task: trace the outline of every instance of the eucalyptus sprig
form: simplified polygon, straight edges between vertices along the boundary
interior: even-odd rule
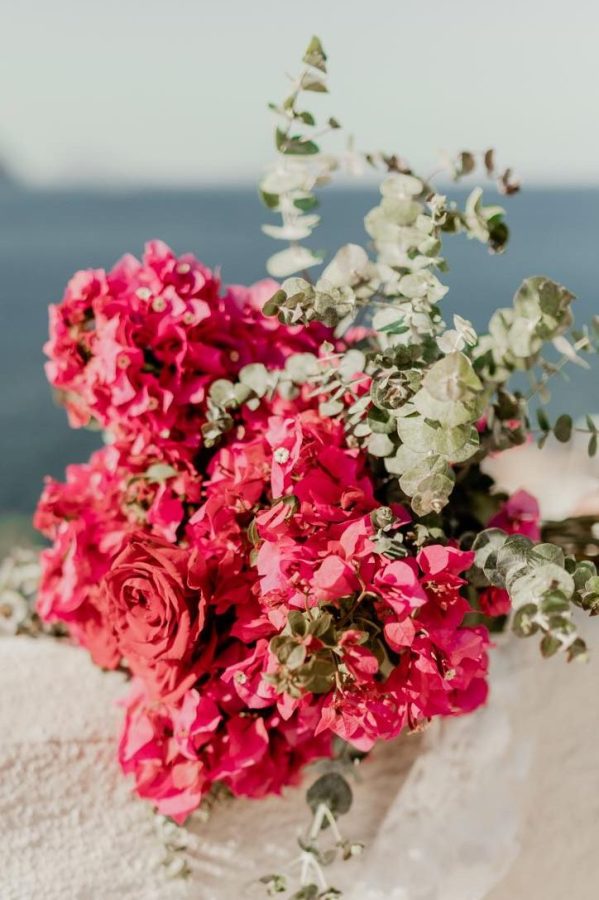
[[[599,614],[599,579],[595,564],[589,560],[578,561],[573,556],[566,556],[561,548],[553,543],[534,543],[523,535],[508,535],[498,529],[487,529],[478,536],[473,547],[476,552],[476,564],[490,586],[508,590],[512,604],[512,629],[518,636],[526,637],[538,634],[541,638],[540,648],[544,656],[551,656],[560,651],[565,653],[568,659],[585,658],[587,651],[586,644],[578,632],[572,613],[572,605],[578,606],[592,616]]]
[[[452,329],[445,326],[438,304],[448,292],[436,273],[447,268],[441,252],[443,236],[462,232],[489,245],[492,250],[503,250],[508,236],[501,207],[483,205],[480,188],[471,193],[462,212],[396,156],[365,154],[368,163],[385,168],[380,203],[365,216],[365,229],[372,242],[373,257],[366,249],[352,243],[340,248],[315,283],[271,264],[269,270],[290,275],[264,307],[265,315],[275,315],[287,325],[306,324],[316,320],[336,328],[341,336],[365,308],[374,338],[357,371],[354,358],[349,366],[343,359],[312,376],[315,383],[325,395],[323,413],[345,417],[349,433],[376,458],[382,458],[419,516],[440,511],[447,503],[453,487],[455,466],[475,456],[480,445],[475,425],[490,398],[490,390],[474,369],[472,349],[479,341],[470,323],[455,315]],[[315,128],[315,117],[300,110],[297,103],[307,76],[304,69],[287,100],[275,110],[286,119],[286,129],[276,128],[276,143],[280,154],[301,158],[295,169],[307,177],[307,158],[319,155],[319,146],[296,127]],[[295,240],[285,259],[295,255],[295,271],[305,268],[298,242],[319,222],[313,215],[302,230],[276,230],[273,236]],[[325,89],[326,57],[320,41],[313,39],[304,58],[308,71],[317,68],[316,84]],[[261,184],[267,204],[298,220],[296,201],[308,198],[271,195]],[[352,394],[357,373],[370,382],[370,400],[357,396],[347,411],[342,399]],[[347,354],[356,354],[356,348],[348,348]],[[315,256],[308,265],[317,265]]]
[[[385,497],[409,503],[416,517],[440,517],[435,526],[452,530],[450,502],[456,483],[467,484],[467,475],[488,454],[524,442],[536,429],[534,403],[547,401],[547,383],[569,363],[587,366],[583,355],[599,350],[599,323],[575,331],[572,312],[573,295],[567,288],[542,275],[524,279],[511,304],[494,312],[486,332],[478,335],[470,323],[456,314],[449,328],[442,319],[441,302],[448,291],[441,278],[446,267],[442,243],[447,236],[463,233],[497,252],[505,248],[509,234],[502,207],[485,204],[479,186],[470,193],[462,210],[432,186],[432,179],[419,176],[398,154],[364,153],[365,162],[383,174],[380,202],[367,213],[364,222],[369,244],[342,246],[314,282],[298,274],[299,264],[266,305],[264,311],[288,324],[305,324],[318,320],[334,328],[341,339],[354,322],[366,324],[369,333],[357,345],[351,340],[346,349],[333,353],[328,345],[317,359],[302,353],[295,384],[309,383],[321,399],[321,414],[342,419],[350,442],[368,450],[377,473],[382,465],[388,474]],[[326,56],[319,40],[314,38],[303,59],[306,67],[278,112],[287,124],[276,136],[279,153],[301,160],[298,170],[305,172],[306,159],[319,157],[320,147],[298,129],[316,127],[312,114],[306,116],[297,104],[303,87],[325,91]],[[501,192],[510,196],[520,188],[510,169],[498,170],[492,149],[479,154],[464,150],[448,166],[456,181],[482,169],[487,177],[496,179]],[[589,454],[597,453],[598,429],[589,416],[586,429],[574,425],[569,415],[560,415],[552,426],[542,409],[536,413],[540,445],[552,431],[560,442],[583,430],[589,435]],[[526,372],[532,385],[528,396],[512,386],[512,378]],[[547,354],[554,348],[562,357],[553,363]],[[289,204],[276,194],[276,209]],[[327,164],[329,173],[340,164],[337,159]],[[309,219],[310,231],[319,223]]]
[[[321,775],[309,788],[306,795],[306,801],[312,813],[312,819],[308,830],[298,838],[300,855],[285,873],[277,872],[261,877],[259,882],[265,886],[269,895],[287,894],[288,900],[331,900],[342,896],[341,892],[330,884],[325,870],[339,858],[347,861],[359,855],[363,849],[363,844],[343,837],[338,824],[338,818],[349,812],[353,802],[352,789],[341,769],[345,764],[354,765],[355,755],[346,759],[341,753],[330,770]]]
[[[317,142],[325,133],[341,127],[335,118],[330,117],[323,128],[319,128],[314,114],[302,106],[306,95],[328,93],[326,57],[319,38],[313,37],[303,57],[304,67],[292,84],[292,90],[280,104],[270,104],[270,108],[276,113],[279,121],[275,130],[276,162],[260,183],[260,197],[270,210],[280,213],[283,222],[280,226],[264,225],[262,230],[273,239],[289,242],[289,247],[271,257],[267,263],[267,269],[274,277],[284,277],[319,264],[323,257],[304,246],[302,242],[309,237],[320,218],[314,211],[318,204],[315,189],[328,182],[337,163],[334,157],[323,155]]]

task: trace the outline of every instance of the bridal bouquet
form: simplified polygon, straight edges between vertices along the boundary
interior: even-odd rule
[[[131,678],[118,754],[123,771],[133,777],[137,793],[178,823],[219,792],[258,798],[300,781],[305,765],[319,758],[332,761],[307,794],[316,821],[302,845],[305,864],[296,898],[334,896],[322,876],[318,834],[348,808],[352,795],[342,765],[407,730],[420,729],[434,717],[466,715],[485,701],[490,633],[509,625],[519,636],[539,635],[543,655],[585,656],[585,645],[571,614],[575,605],[593,614],[599,610],[599,580],[594,564],[553,530],[552,543],[542,541],[537,502],[522,491],[510,498],[497,492],[485,470],[485,459],[533,438],[568,440],[575,426],[567,415],[551,423],[543,409],[549,380],[568,361],[587,365],[582,353],[598,350],[598,325],[573,331],[571,292],[546,277],[530,277],[518,288],[511,306],[495,311],[483,335],[458,314],[448,327],[441,313],[444,238],[461,233],[500,253],[509,238],[501,207],[485,204],[477,187],[461,209],[396,155],[356,152],[351,141],[338,155],[323,152],[318,141],[342,127],[332,116],[319,128],[304,98],[327,93],[326,56],[315,38],[304,56],[304,68],[275,112],[277,160],[259,186],[265,205],[283,221],[263,230],[287,245],[267,262],[270,278],[248,287],[229,285],[192,255],[179,256],[159,240],[147,244],[141,261],[127,254],[110,270],[85,270],[74,275],[61,302],[51,308],[47,374],[74,425],[103,429],[107,440],[86,464],[69,466],[64,484],[48,479],[34,521],[51,545],[43,552],[38,611],[43,620],[63,623],[101,668],[124,670]],[[323,256],[304,243],[318,224],[316,191],[338,170],[353,171],[363,165],[382,172],[381,198],[364,219],[368,244],[342,246],[321,271]],[[509,170],[498,174],[492,150],[480,155],[463,151],[450,165],[452,178],[463,179],[479,166],[507,195],[518,190]],[[597,428],[590,417],[585,425],[591,454],[597,448]],[[286,888],[282,875],[264,878],[272,891]],[[510,385],[522,372],[530,378],[527,389]],[[357,848],[339,837],[339,849],[350,856]]]

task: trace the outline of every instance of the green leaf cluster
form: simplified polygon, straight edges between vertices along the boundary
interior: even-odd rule
[[[333,652],[339,642],[332,615],[317,608],[309,612],[293,611],[289,613],[287,626],[282,633],[271,639],[270,648],[280,664],[278,670],[268,677],[280,693],[287,693],[296,699],[306,693],[323,694],[331,690],[334,685],[338,666]],[[314,649],[312,639],[316,639],[318,647]]]
[[[356,302],[355,294],[350,287],[340,287],[322,279],[314,286],[303,278],[295,277],[286,280],[265,305],[263,311],[266,316],[277,316],[281,322],[287,325],[308,324],[313,321],[319,321],[333,328],[353,313]]]
[[[400,443],[393,447],[385,462],[388,472],[398,476],[401,489],[411,500],[412,507],[417,515],[427,515],[432,512],[439,512],[448,502],[455,481],[454,464],[466,462],[479,451],[479,438],[475,423],[484,409],[484,395],[483,386],[467,356],[459,351],[442,357],[426,370],[419,389],[408,402],[395,411],[397,433]]]
[[[587,646],[578,634],[572,615],[572,605],[578,606],[593,615],[599,613],[599,579],[595,565],[587,560],[581,562],[565,555],[561,548],[552,543],[535,544],[523,535],[508,535],[498,529],[488,529],[479,534],[473,545],[476,555],[476,563],[489,585],[504,589],[509,593],[513,606],[512,629],[518,636],[525,637],[537,634],[541,637],[541,651],[545,657],[560,651],[565,652],[569,660],[585,656]]]
[[[546,343],[563,334],[572,325],[571,303],[575,296],[561,285],[543,276],[535,276],[525,280],[515,294],[512,307],[497,310],[490,319],[488,335],[479,344],[477,356],[485,365],[485,374],[491,380],[505,381],[513,371],[530,370],[538,361],[541,352]]]
[[[224,434],[234,426],[234,413],[245,403],[251,408],[257,408],[262,397],[273,392],[278,382],[278,373],[269,372],[262,363],[253,363],[240,369],[238,380],[234,382],[227,379],[216,379],[210,387],[206,413],[206,421],[202,426],[203,446],[214,447]]]

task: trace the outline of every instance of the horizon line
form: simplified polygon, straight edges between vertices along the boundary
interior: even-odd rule
[[[16,177],[0,181],[0,190],[8,189],[32,193],[50,193],[55,191],[99,193],[105,191],[111,193],[146,192],[173,192],[223,190],[253,190],[258,193],[258,182],[250,177],[234,177],[223,175],[208,179],[167,180],[161,179],[94,178],[36,180]],[[575,178],[560,180],[542,177],[522,181],[521,190],[595,190],[599,189],[599,179]],[[338,179],[320,189],[324,191],[356,191],[376,188],[383,179],[369,174],[365,176],[353,178],[347,177]],[[448,179],[437,182],[436,188],[441,191],[467,191],[480,186],[491,192],[498,192],[495,181],[486,178],[481,174],[480,180],[473,177],[457,182]]]

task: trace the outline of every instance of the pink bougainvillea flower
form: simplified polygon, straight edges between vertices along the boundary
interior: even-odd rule
[[[256,361],[280,369],[291,352],[317,352],[322,341],[332,337],[331,330],[318,323],[308,327],[287,327],[262,315],[258,307],[277,289],[275,282],[262,282],[250,288],[233,287],[222,293],[219,277],[190,254],[177,257],[165,243],[156,240],[147,244],[141,261],[128,254],[108,272],[93,270],[77,273],[69,283],[62,301],[50,308],[50,338],[45,347],[48,379],[61,395],[73,426],[77,427],[95,420],[121,438],[136,438],[194,450],[201,442],[201,426],[205,422],[206,400],[211,383],[219,378],[235,379],[243,366]]]
[[[509,594],[505,590],[495,587],[491,587],[480,592],[479,597],[479,601],[482,612],[489,616],[493,617],[510,614],[511,609],[511,600]]]
[[[425,603],[427,598],[424,590],[420,583],[418,575],[418,567],[415,560],[409,558],[385,563],[375,575],[374,584],[381,597],[396,613],[401,614],[411,610]]]
[[[205,793],[210,787],[205,764],[200,758],[191,759],[180,751],[179,742],[173,735],[173,721],[168,707],[148,704],[143,684],[136,680],[125,703],[126,715],[118,752],[120,765],[124,773],[133,775],[137,793],[152,802],[159,812],[170,817],[180,824],[198,807]]]
[[[222,718],[219,708],[210,698],[201,696],[197,690],[191,688],[183,696],[181,706],[175,710],[172,716],[174,741],[181,754],[191,760],[197,759],[199,749],[207,743],[215,732]]]
[[[260,310],[278,286],[273,282],[221,289],[219,277],[190,255],[177,257],[164,243],[151,242],[140,261],[127,255],[110,271],[80,272],[68,285],[63,301],[51,310],[48,376],[63,398],[73,425],[95,422],[109,430],[111,442],[82,465],[69,467],[64,484],[49,480],[37,509],[36,524],[53,544],[43,555],[39,610],[44,619],[62,621],[101,666],[125,666],[134,677],[119,748],[121,767],[134,778],[138,794],[181,823],[217,782],[237,796],[261,797],[298,781],[307,762],[332,754],[335,735],[364,751],[438,715],[461,715],[485,701],[489,638],[485,629],[464,624],[470,606],[464,588],[475,555],[441,543],[413,550],[409,513],[396,502],[391,507],[395,520],[386,532],[405,539],[399,560],[383,554],[377,525],[378,495],[368,456],[359,446],[350,446],[343,421],[325,417],[311,387],[299,387],[292,397],[275,394],[232,411],[220,443],[212,449],[201,445],[210,387],[217,378],[236,380],[243,365],[260,361],[271,371],[281,369],[292,352],[316,353],[324,339],[336,343],[328,327],[286,327]],[[510,500],[493,524],[532,535],[539,515],[532,500],[520,492]],[[300,643],[304,681],[292,682],[278,648]],[[506,604],[501,592],[482,594],[481,607],[493,615]],[[348,403],[370,390],[363,378],[341,400]],[[348,340],[362,340],[369,335],[358,329]],[[328,664],[310,667],[319,654]]]
[[[541,539],[540,524],[540,510],[537,500],[525,490],[520,490],[515,493],[505,502],[500,510],[488,523],[488,527],[497,527],[510,534],[521,534],[536,542]]]

